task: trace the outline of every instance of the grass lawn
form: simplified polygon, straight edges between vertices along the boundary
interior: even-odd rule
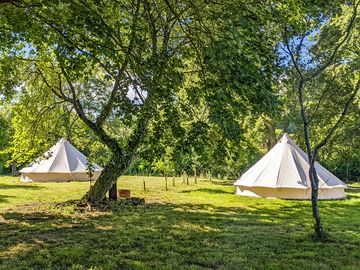
[[[16,177],[0,177],[0,214],[5,220],[0,223],[0,269],[183,269],[360,269],[360,190],[350,190],[346,200],[320,202],[320,209],[324,225],[331,238],[329,243],[316,243],[311,240],[312,222],[310,202],[259,199],[236,196],[231,182],[218,180],[210,182],[203,180],[195,185],[192,179],[189,187],[178,178],[175,188],[169,185],[169,190],[165,191],[163,178],[146,178],[147,191],[143,191],[142,177],[126,177],[119,178],[118,187],[132,190],[132,196],[144,197],[147,202],[145,206],[132,207],[119,205],[108,211],[79,211],[71,204],[58,204],[71,200],[79,199],[88,189],[90,183],[19,183]]]

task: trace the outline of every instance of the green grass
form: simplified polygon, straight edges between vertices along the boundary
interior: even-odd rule
[[[327,243],[319,243],[311,241],[312,225],[310,202],[304,201],[269,200],[236,196],[231,182],[218,180],[212,182],[201,180],[196,186],[191,179],[190,187],[183,184],[181,179],[177,179],[176,188],[172,187],[169,178],[169,191],[165,191],[163,178],[145,178],[148,191],[143,191],[142,177],[121,177],[118,183],[119,188],[131,189],[132,196],[144,197],[147,205],[135,207],[118,205],[109,211],[79,211],[71,204],[60,204],[72,200],[79,199],[88,189],[90,183],[19,183],[18,178],[8,177],[0,177],[0,214],[8,223],[0,223],[0,269],[180,269],[359,269],[360,253],[360,190],[350,190],[346,200],[320,202],[320,209],[324,225],[332,240]]]

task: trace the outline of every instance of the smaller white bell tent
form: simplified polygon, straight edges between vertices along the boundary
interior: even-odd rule
[[[36,160],[28,167],[26,167],[20,170],[22,182],[55,182],[78,181],[88,181],[89,177],[87,170],[88,165],[87,157],[80,152],[69,142],[63,138],[52,147],[45,153],[43,157]],[[98,164],[92,163],[94,172],[92,179],[95,180],[100,176],[102,169]]]
[[[307,154],[296,145],[289,137],[286,132],[279,142],[262,158],[242,175],[234,184],[237,188],[236,194],[246,196],[289,199],[311,199],[311,186],[309,174],[309,164]],[[344,190],[347,186],[334,175],[323,167],[318,163],[315,164],[319,180],[319,199],[338,199],[347,197]]]

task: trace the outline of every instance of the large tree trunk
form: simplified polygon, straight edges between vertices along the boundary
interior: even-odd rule
[[[90,203],[97,204],[101,202],[105,196],[107,192],[110,191],[116,182],[119,176],[121,176],[124,170],[124,168],[123,170],[125,164],[121,164],[121,161],[117,159],[112,159],[105,167],[102,172],[99,178],[91,189],[88,196],[88,200]],[[109,199],[114,199],[114,197],[112,197],[113,193],[109,192]]]
[[[95,130],[102,136],[99,136],[103,141],[111,150],[113,154],[113,158],[107,164],[99,177],[89,192],[88,201],[92,203],[96,204],[102,201],[108,191],[110,191],[109,195],[110,199],[116,199],[116,186],[115,184],[117,180],[126,170],[130,165],[132,161],[137,149],[145,135],[146,131],[147,123],[148,122],[146,118],[142,118],[144,119],[139,120],[137,127],[130,138],[127,146],[125,149],[121,149],[115,140],[110,137],[104,133],[102,129]]]

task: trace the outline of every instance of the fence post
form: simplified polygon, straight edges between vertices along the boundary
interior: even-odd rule
[[[144,191],[146,191],[146,187],[145,180],[143,177],[143,187]]]
[[[168,182],[167,176],[165,173],[165,188],[167,192],[168,188],[167,184]]]

